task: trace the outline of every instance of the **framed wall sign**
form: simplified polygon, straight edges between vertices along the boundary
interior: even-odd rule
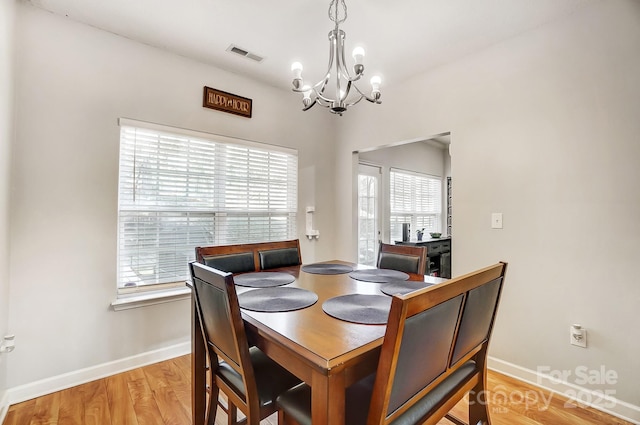
[[[246,117],[251,119],[252,113],[252,99],[243,97],[219,90],[205,86],[204,88],[203,103],[203,107],[209,108]]]

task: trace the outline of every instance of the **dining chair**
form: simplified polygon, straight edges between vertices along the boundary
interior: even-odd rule
[[[249,347],[241,314],[232,274],[223,272],[193,261],[190,268],[195,296],[197,313],[202,324],[202,332],[209,358],[218,361],[210,361],[209,373],[210,391],[205,424],[214,425],[218,403],[227,412],[229,425],[244,423],[248,425],[258,425],[261,420],[277,411],[275,400],[279,394],[302,382],[269,358],[256,347]],[[226,409],[219,401],[219,390],[223,391],[229,401]],[[246,421],[237,421],[237,409],[241,410],[246,417]]]
[[[295,266],[302,264],[300,249],[299,240],[294,240],[290,241],[284,241],[272,243],[258,250],[259,261],[261,270],[265,270],[283,267]]]
[[[377,267],[383,269],[391,269],[409,273],[422,274],[426,274],[427,255],[426,248],[421,246],[392,245],[379,242]]]
[[[347,389],[345,397],[345,425],[392,425],[436,424],[444,417],[459,425],[465,423],[448,413],[466,394],[470,393],[469,424],[491,424],[486,401],[486,366],[487,350],[504,281],[506,263],[499,263],[443,283],[404,295],[393,296],[388,322],[381,350],[376,373],[357,382]],[[283,424],[311,425],[311,388],[305,384],[300,384],[278,397],[279,421]]]

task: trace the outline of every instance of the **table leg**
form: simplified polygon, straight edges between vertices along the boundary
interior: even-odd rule
[[[327,376],[315,371],[312,373],[312,421],[314,425],[341,425],[345,423],[345,377],[343,372]]]
[[[191,355],[192,365],[192,425],[201,425],[205,423],[206,407],[206,356],[202,333],[200,320],[196,308],[195,294],[192,288],[191,307],[191,331],[192,351]]]

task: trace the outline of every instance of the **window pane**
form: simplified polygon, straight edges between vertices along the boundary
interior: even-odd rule
[[[188,279],[188,262],[194,260],[194,247],[201,246],[294,239],[296,234],[297,186],[297,156],[254,145],[248,146],[125,125],[121,127],[118,245],[118,286],[141,286],[181,281]]]
[[[377,231],[377,209],[378,178],[370,175],[359,174],[358,179],[359,184],[358,197],[358,227],[358,263],[362,264],[375,265],[377,259],[376,252],[378,240]]]
[[[401,240],[402,234],[402,223],[411,223],[411,238],[415,239],[417,230],[423,229],[427,232],[441,232],[441,217],[442,181],[438,178],[423,174],[392,169],[390,173],[390,240]]]

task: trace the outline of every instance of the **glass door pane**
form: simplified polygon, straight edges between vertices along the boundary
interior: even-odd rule
[[[377,259],[377,252],[380,235],[379,231],[380,227],[380,215],[379,211],[380,205],[379,199],[381,172],[380,168],[368,165],[360,164],[359,168],[358,183],[358,263],[375,266]]]

